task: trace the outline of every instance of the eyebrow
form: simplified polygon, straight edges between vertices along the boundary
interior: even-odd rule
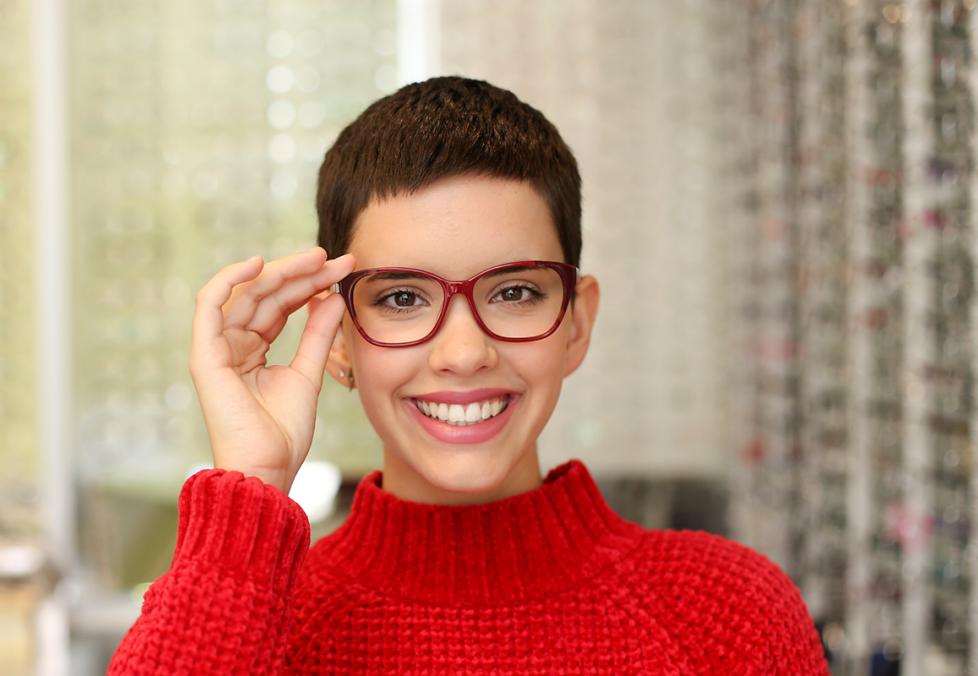
[[[376,273],[370,276],[371,281],[395,280],[414,279],[421,279],[422,276],[414,272],[383,272],[381,273]],[[494,277],[515,272],[537,269],[538,266],[523,265],[500,269],[487,274],[486,277]]]
[[[514,272],[519,272],[523,271],[528,270],[538,269],[538,266],[530,266],[527,265],[523,266],[515,266],[498,270],[493,272],[486,275],[488,277],[493,277]]]
[[[382,273],[375,273],[370,275],[369,278],[371,281],[390,280],[415,279],[420,279],[423,277],[417,273],[409,272],[384,272]]]

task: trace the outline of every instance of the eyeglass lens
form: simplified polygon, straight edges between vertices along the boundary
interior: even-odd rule
[[[445,301],[445,293],[438,280],[419,273],[391,272],[377,272],[359,279],[352,290],[354,309],[362,329],[373,340],[386,343],[408,343],[425,338],[435,326]],[[547,333],[557,321],[563,302],[564,289],[561,275],[554,269],[546,267],[517,267],[501,269],[484,275],[474,285],[473,294],[478,314],[490,331],[503,338],[531,338]]]

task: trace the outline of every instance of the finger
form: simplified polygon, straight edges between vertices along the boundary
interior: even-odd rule
[[[256,256],[244,261],[235,263],[223,268],[198,291],[192,325],[191,362],[197,356],[208,361],[215,356],[213,352],[213,341],[221,337],[225,327],[225,319],[221,308],[230,297],[235,286],[250,280],[260,273],[263,263],[262,256]]]
[[[266,264],[261,274],[252,283],[235,290],[224,309],[226,326],[240,328],[245,326],[252,318],[259,304],[263,298],[281,288],[288,280],[319,271],[327,257],[325,250],[319,247],[277,259]]]
[[[289,366],[308,379],[317,392],[321,389],[327,358],[337,330],[342,319],[345,307],[341,297],[337,293],[323,300],[314,299],[306,326],[303,331],[296,354]]]
[[[345,277],[351,272],[355,262],[351,254],[347,254],[327,262],[322,269],[313,274],[291,280],[280,289],[262,299],[251,320],[247,323],[246,328],[264,335],[295,311],[308,303],[310,299]]]
[[[327,263],[336,263],[338,269],[328,275],[326,279],[310,285],[309,289],[303,293],[295,295],[287,301],[287,304],[281,305],[271,297],[264,299],[259,307],[256,317],[245,329],[253,332],[269,343],[275,340],[287,322],[290,315],[302,307],[311,304],[313,300],[322,300],[334,294],[327,288],[347,275],[355,264],[352,255],[348,254]]]

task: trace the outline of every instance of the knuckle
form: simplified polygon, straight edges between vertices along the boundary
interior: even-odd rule
[[[241,295],[250,305],[257,305],[264,297],[263,292],[255,285],[250,285],[244,289]]]
[[[273,298],[276,307],[281,315],[287,315],[291,313],[291,309],[289,304],[283,298],[276,294]]]

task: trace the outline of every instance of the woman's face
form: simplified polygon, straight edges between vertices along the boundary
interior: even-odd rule
[[[509,342],[492,339],[481,330],[462,295],[453,297],[439,332],[428,341],[417,346],[392,348],[374,346],[360,336],[347,313],[331,350],[329,370],[334,374],[352,368],[365,412],[381,439],[384,451],[383,488],[406,500],[444,504],[467,504],[499,499],[535,488],[541,483],[536,441],[558,401],[562,380],[579,366],[585,355],[598,303],[597,281],[585,275],[577,283],[577,298],[554,333],[539,341]],[[356,270],[378,267],[412,267],[432,272],[451,280],[464,280],[489,267],[514,260],[565,260],[546,202],[527,183],[469,175],[445,178],[411,195],[404,195],[370,203],[357,219],[349,251],[355,255]],[[415,400],[426,393],[467,391],[497,387],[511,393],[508,415],[504,410],[505,422],[492,437],[472,443],[458,443],[432,433],[432,426],[417,412]]]

